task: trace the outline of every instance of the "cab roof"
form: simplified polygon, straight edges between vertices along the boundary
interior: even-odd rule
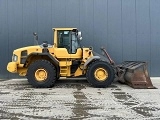
[[[52,30],[71,30],[76,29],[78,28],[52,28]]]

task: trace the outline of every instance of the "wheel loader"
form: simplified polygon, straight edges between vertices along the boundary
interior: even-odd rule
[[[106,55],[108,60],[101,59],[103,58],[95,54],[92,47],[82,47],[80,43],[82,39],[81,32],[76,28],[52,28],[54,36],[53,45],[49,44],[45,41],[40,46],[39,44],[32,46],[24,47],[17,49],[13,51],[12,62],[9,62],[7,66],[7,70],[12,73],[17,73],[21,76],[26,76],[29,82],[33,87],[40,88],[44,88],[53,87],[55,83],[61,76],[66,78],[70,77],[75,78],[79,76],[86,76],[87,81],[94,87],[106,87],[112,84],[115,78],[116,79],[123,83],[127,84],[134,88],[154,88],[151,81],[147,71],[146,64],[145,62],[133,61],[126,61],[119,65],[116,65],[107,52],[104,48],[101,48]],[[33,33],[35,40],[38,44],[38,35],[35,33]]]

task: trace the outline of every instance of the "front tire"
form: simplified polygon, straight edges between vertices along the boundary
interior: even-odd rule
[[[33,87],[40,88],[48,88],[53,86],[56,80],[56,69],[54,65],[48,61],[46,60],[38,60],[34,62],[29,66],[29,67],[27,71],[27,77],[28,81]]]
[[[100,88],[109,86],[113,81],[115,76],[114,71],[110,64],[106,63],[108,62],[100,61],[96,61],[92,63],[88,66],[86,77],[88,81],[92,86]]]

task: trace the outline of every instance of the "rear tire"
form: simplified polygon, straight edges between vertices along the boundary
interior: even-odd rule
[[[38,60],[34,62],[29,66],[29,67],[27,71],[27,77],[28,81],[33,87],[42,88],[48,88],[53,86],[57,78],[56,79],[57,74],[56,76],[56,70],[55,66],[48,61],[46,60]]]
[[[88,66],[86,77],[88,81],[92,86],[101,88],[104,87],[102,88],[109,86],[113,81],[115,76],[114,71],[111,65],[106,62],[102,61],[96,61],[92,63]]]

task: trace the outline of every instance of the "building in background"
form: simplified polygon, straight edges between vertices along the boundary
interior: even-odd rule
[[[33,37],[32,33],[37,32],[39,36],[39,43],[46,41],[51,44],[53,43],[53,38],[52,27],[75,27],[79,28],[82,32],[83,40],[81,45],[88,46],[93,46],[95,51],[100,53],[101,52],[99,48],[102,46],[105,47],[112,57],[117,63],[121,63],[123,61],[132,60],[143,61],[147,61],[149,70],[151,76],[160,76],[160,63],[159,65],[160,57],[160,14],[160,0],[13,0],[0,0],[0,56],[1,60],[0,65],[0,79],[10,78],[14,78],[19,77],[14,74],[10,74],[6,69],[6,66],[9,61],[11,61],[12,51],[17,48],[26,46],[30,45],[34,45]]]

